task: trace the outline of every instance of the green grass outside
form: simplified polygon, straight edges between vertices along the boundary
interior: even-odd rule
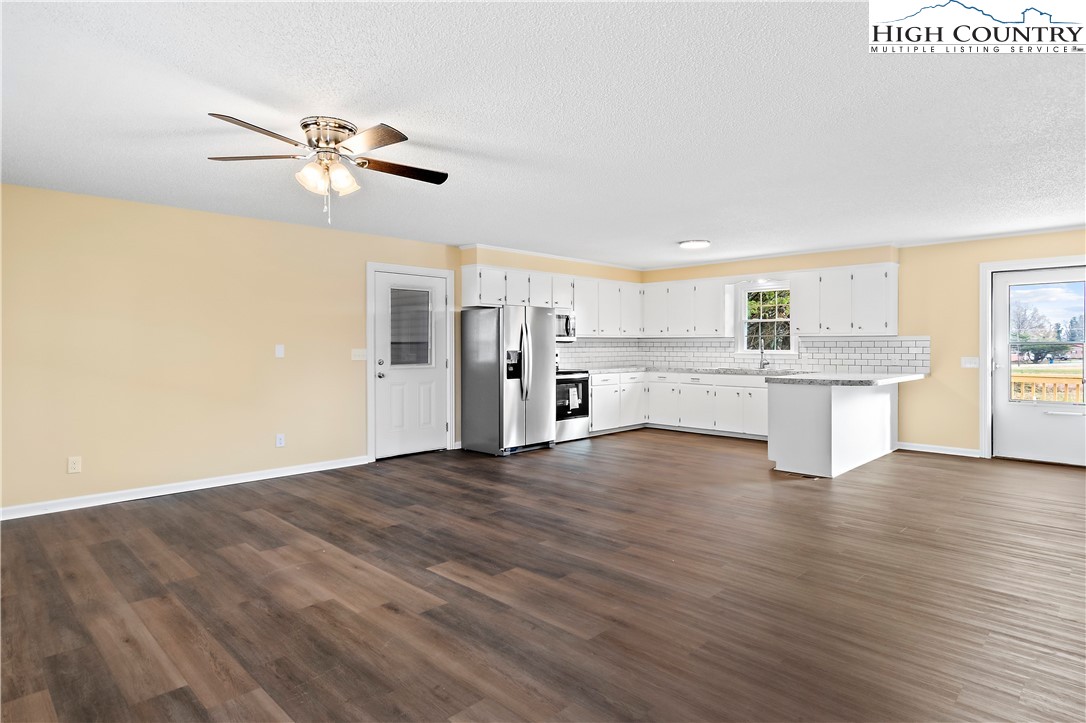
[[[1012,376],[1054,376],[1076,378],[1083,378],[1083,364],[1081,360],[1064,362],[1029,364],[1012,364]]]

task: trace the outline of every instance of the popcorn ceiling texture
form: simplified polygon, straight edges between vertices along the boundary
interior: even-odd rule
[[[669,369],[718,367],[757,368],[759,363],[758,354],[736,354],[734,339],[592,339],[582,338],[571,344],[559,344],[558,351],[560,368],[569,369],[603,369],[627,367],[639,367]],[[930,373],[930,337],[848,337],[801,339],[797,356],[769,357],[773,367],[807,371],[849,373],[890,373],[903,372]]]

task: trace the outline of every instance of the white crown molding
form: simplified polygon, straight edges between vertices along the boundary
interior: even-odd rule
[[[6,520],[115,503],[217,487],[367,464],[375,461],[372,456],[360,456],[335,460],[309,463],[286,467],[234,474],[153,486],[143,487],[0,508],[0,519]]]
[[[633,271],[643,271],[648,269],[580,258],[556,255],[547,253],[482,244],[470,244],[457,247],[462,250],[484,249],[511,253],[577,263],[587,264]]]

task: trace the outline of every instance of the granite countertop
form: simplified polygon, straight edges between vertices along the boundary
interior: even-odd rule
[[[796,370],[731,368],[720,367],[710,368],[672,368],[650,367],[628,367],[598,368],[588,370],[590,374],[638,373],[642,372],[659,373],[702,374],[737,375],[764,376],[768,377],[796,375],[804,373]]]
[[[824,372],[817,373],[807,373],[791,376],[767,378],[767,383],[784,384],[839,386],[880,386],[907,382],[925,378],[926,374],[906,373],[884,374],[847,374]]]

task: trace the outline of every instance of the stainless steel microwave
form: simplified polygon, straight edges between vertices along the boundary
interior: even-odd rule
[[[576,331],[575,316],[572,309],[555,309],[555,316],[556,342],[573,343],[576,339]]]

